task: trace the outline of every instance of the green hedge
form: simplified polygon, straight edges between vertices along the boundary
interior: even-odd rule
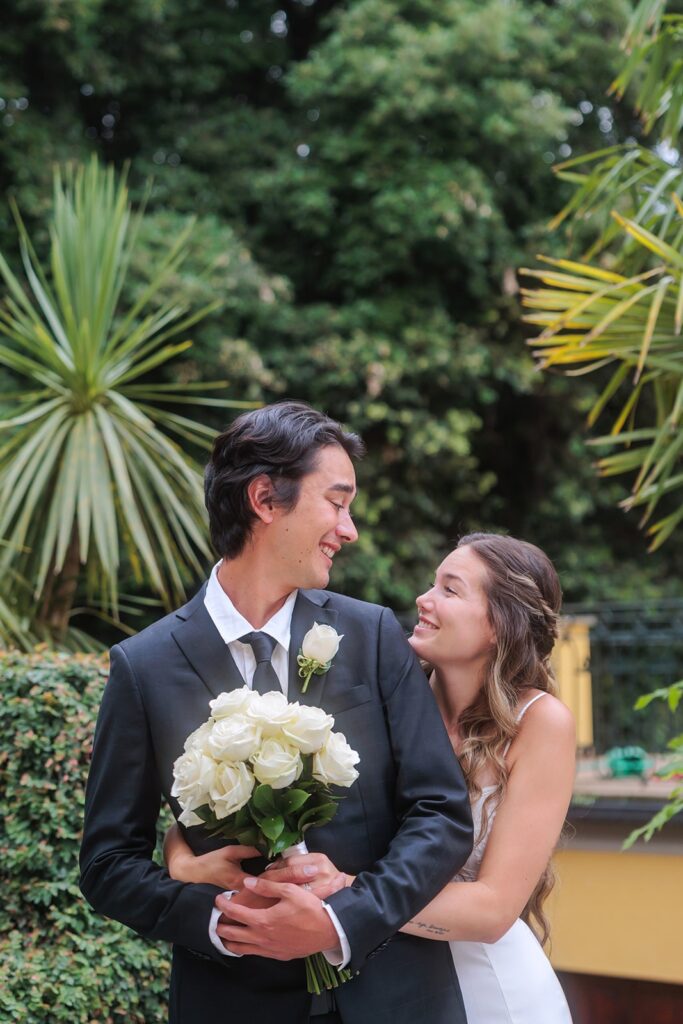
[[[2,866],[2,899],[0,903],[0,1021],[33,1024],[143,1024],[165,1021],[169,963],[167,947],[146,942],[116,923],[95,916],[78,890],[78,857],[86,777],[95,719],[107,672],[106,659],[87,655],[63,655],[39,650],[30,655],[0,651],[0,862]]]

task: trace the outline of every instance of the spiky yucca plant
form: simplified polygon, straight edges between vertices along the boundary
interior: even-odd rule
[[[226,383],[183,385],[153,382],[151,373],[192,344],[189,340],[175,341],[215,305],[190,313],[183,304],[160,300],[160,294],[187,254],[191,225],[175,240],[137,299],[126,308],[121,300],[142,213],[132,213],[125,178],[93,161],[55,174],[48,264],[42,267],[18,210],[13,204],[25,281],[20,280],[0,253],[0,275],[7,289],[0,311],[0,362],[26,383],[22,390],[1,397],[17,404],[0,423],[5,440],[0,446],[0,560],[32,584],[30,615],[35,630],[63,640],[84,566],[88,596],[115,617],[119,606],[118,573],[124,556],[140,579],[146,579],[167,605],[182,599],[186,579],[201,572],[209,551],[205,527],[200,466],[174,438],[206,448],[213,432],[203,425],[155,403],[234,405],[247,404],[202,396],[202,392]]]

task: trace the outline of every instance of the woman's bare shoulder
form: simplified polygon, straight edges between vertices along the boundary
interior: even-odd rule
[[[542,737],[555,742],[575,742],[575,726],[574,717],[570,709],[558,698],[551,694],[540,690],[533,690],[526,695],[524,700],[520,702],[519,711],[533,701],[524,713],[519,726],[519,733],[511,748],[525,746],[527,742],[536,742]],[[539,699],[533,699],[542,693],[543,697]]]

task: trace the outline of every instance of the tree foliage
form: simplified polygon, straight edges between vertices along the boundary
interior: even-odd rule
[[[361,431],[369,444],[357,505],[362,538],[336,567],[335,587],[408,609],[428,574],[460,532],[475,527],[506,529],[544,544],[559,564],[568,597],[635,593],[636,527],[612,508],[619,484],[603,491],[577,434],[593,389],[580,394],[564,379],[540,377],[525,354],[515,270],[538,251],[548,221],[569,197],[569,183],[549,177],[550,163],[638,132],[637,123],[602,98],[618,70],[618,43],[630,10],[626,0],[504,3],[499,0],[371,0],[236,4],[212,7],[195,0],[156,0],[134,5],[72,3],[42,10],[40,36],[27,13],[1,41],[14,101],[0,156],[0,179],[13,187],[39,246],[49,160],[97,149],[110,161],[131,160],[130,188],[141,197],[150,173],[155,181],[139,235],[141,272],[186,215],[196,215],[203,246],[227,260],[202,278],[197,257],[190,257],[172,280],[174,295],[203,305],[217,294],[227,302],[193,330],[193,351],[154,374],[165,383],[226,377],[237,398],[269,401],[281,397],[303,397]],[[676,592],[670,561],[680,556],[675,544],[667,561],[653,559],[636,590]],[[223,414],[198,402],[195,417],[215,430],[224,422]]]
[[[683,105],[683,76],[680,56],[683,37],[683,15],[665,15],[662,0],[640,0],[624,37],[627,59],[612,88],[621,92],[635,81],[637,106],[646,128],[660,127],[660,136],[642,145],[621,146],[561,165],[558,172],[575,186],[575,194],[554,223],[594,221],[597,228],[584,261],[550,260],[553,271],[529,270],[527,275],[539,279],[543,287],[526,291],[525,304],[533,310],[526,318],[544,330],[533,342],[543,367],[573,367],[575,374],[609,370],[588,417],[591,425],[614,409],[610,432],[592,442],[612,450],[597,462],[604,476],[632,476],[631,494],[621,502],[625,509],[642,508],[641,525],[647,527],[653,551],[670,538],[683,519],[683,343],[683,176],[677,154],[661,147],[678,136]]]

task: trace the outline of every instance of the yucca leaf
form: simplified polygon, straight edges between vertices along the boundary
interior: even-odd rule
[[[167,604],[182,597],[183,580],[198,574],[210,554],[205,527],[201,467],[169,436],[174,434],[197,445],[206,445],[212,432],[202,423],[147,403],[201,404],[204,393],[227,383],[164,385],[142,379],[189,346],[189,340],[171,341],[219,306],[217,300],[193,312],[181,302],[161,298],[187,254],[191,224],[174,239],[135,301],[125,309],[121,301],[143,213],[131,211],[124,176],[93,161],[55,173],[49,261],[42,269],[19,211],[15,210],[25,280],[20,280],[0,253],[0,276],[8,292],[0,311],[0,363],[31,382],[30,386],[5,398],[17,404],[0,422],[7,438],[0,446],[0,543],[4,568],[19,567],[38,592],[51,574],[60,574],[77,536],[79,561],[86,564],[87,591],[98,597],[103,613],[118,615],[117,575],[123,551],[137,577],[145,576]],[[217,396],[206,399],[215,408],[254,406]],[[30,610],[44,609],[46,591]]]

